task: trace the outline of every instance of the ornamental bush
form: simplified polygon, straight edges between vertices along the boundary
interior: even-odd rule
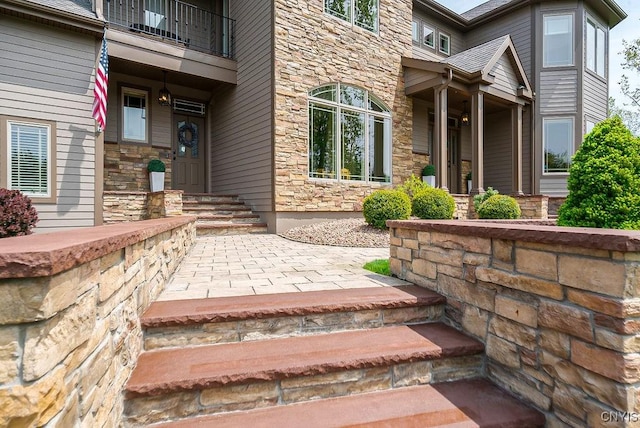
[[[38,216],[36,210],[32,205],[30,198],[26,196],[17,190],[11,190],[0,188],[0,238],[26,235],[31,234],[31,230],[35,225],[38,220]]]
[[[632,135],[617,115],[598,124],[586,138],[573,158],[569,171],[568,186],[569,193],[565,203],[559,208],[557,225],[568,226],[640,230],[640,139]]]
[[[413,201],[414,196],[419,192],[423,190],[432,187],[420,178],[412,174],[408,179],[404,181],[401,185],[397,186],[397,190],[399,190],[405,193],[409,196],[410,200]]]
[[[483,193],[475,195],[473,198],[474,209],[476,213],[477,213],[479,209],[482,204],[483,203],[492,196],[499,194],[499,191],[492,188],[493,187],[488,187],[486,191]]]
[[[495,194],[484,201],[479,207],[477,212],[480,219],[520,219],[521,211],[516,199],[510,196],[506,195]]]
[[[455,202],[453,197],[446,191],[442,189],[429,187],[417,193],[414,197],[412,206],[414,215],[422,219],[452,219],[455,208]]]
[[[407,194],[399,190],[388,190],[384,189],[375,191],[364,199],[363,204],[363,212],[365,220],[368,224],[379,229],[386,229],[386,220],[401,220],[408,219],[411,214],[411,200]]]
[[[165,172],[166,168],[164,162],[158,159],[153,159],[148,163],[147,168],[149,172]]]

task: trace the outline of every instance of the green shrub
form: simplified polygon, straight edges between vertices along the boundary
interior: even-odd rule
[[[401,220],[408,219],[411,214],[411,201],[408,195],[402,191],[398,190],[377,190],[365,198],[363,202],[363,212],[365,220],[371,226],[381,229],[386,229],[386,220],[393,220],[397,219]]]
[[[396,189],[402,191],[408,195],[410,199],[413,199],[414,195],[420,191],[431,187],[425,182],[423,182],[421,178],[416,176],[413,173],[410,177],[401,184],[396,187]]]
[[[149,172],[165,172],[166,168],[164,162],[158,159],[152,159],[148,164],[147,168]]]
[[[499,191],[492,188],[493,187],[488,187],[485,193],[475,195],[473,199],[474,209],[477,213],[483,202],[484,202],[489,198],[492,196],[499,194]]]
[[[435,176],[435,166],[432,164],[427,164],[429,165],[425,165],[422,170],[422,176]]]
[[[565,202],[560,208],[558,214],[558,225],[569,226],[626,229],[640,229],[640,139],[632,135],[617,115],[598,124],[591,133],[587,135],[580,148],[573,157],[569,172],[568,187],[569,193]]]
[[[477,212],[480,219],[516,219],[520,218],[521,212],[519,205],[516,200],[516,199],[510,196],[506,195],[495,194],[484,201],[480,206]]]
[[[442,189],[429,187],[417,193],[414,197],[412,205],[414,215],[422,219],[452,219],[455,208],[455,203],[454,199],[449,193]]]

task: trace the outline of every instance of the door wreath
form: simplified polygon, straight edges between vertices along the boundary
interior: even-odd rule
[[[178,140],[179,144],[189,148],[193,148],[197,144],[198,140],[198,134],[197,127],[193,124],[186,121],[183,125],[178,128]]]

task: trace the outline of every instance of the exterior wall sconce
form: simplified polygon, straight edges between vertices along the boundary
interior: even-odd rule
[[[172,98],[172,96],[169,90],[167,89],[166,84],[166,77],[167,71],[163,69],[164,79],[164,83],[163,87],[159,92],[158,101],[161,106],[171,106]]]
[[[461,115],[461,124],[464,126],[468,126],[470,123],[470,118],[469,114],[467,110],[467,100],[463,101],[463,111]]]

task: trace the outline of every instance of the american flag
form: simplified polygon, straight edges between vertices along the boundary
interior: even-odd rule
[[[104,130],[106,122],[107,96],[108,74],[108,57],[106,37],[103,37],[101,49],[100,58],[96,72],[94,90],[94,95],[93,116],[97,122],[100,131]]]

